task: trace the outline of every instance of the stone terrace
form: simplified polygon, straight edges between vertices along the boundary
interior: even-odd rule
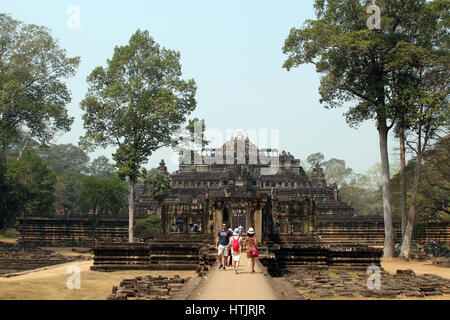
[[[55,253],[51,251],[38,248],[29,248],[14,244],[9,244],[0,242],[0,275],[10,274],[50,266],[69,262],[73,261],[88,260],[91,258],[89,257],[81,255],[68,256]]]
[[[439,276],[430,274],[420,275],[415,275],[412,270],[397,270],[397,274],[391,275],[381,270],[381,290],[369,290],[367,287],[367,280],[369,276],[366,271],[358,270],[351,270],[332,268],[305,267],[303,268],[298,268],[292,273],[285,277],[294,284],[302,295],[309,299],[325,299],[356,298],[363,299],[367,298],[394,299],[402,296],[409,297],[441,296],[450,294],[450,280]]]

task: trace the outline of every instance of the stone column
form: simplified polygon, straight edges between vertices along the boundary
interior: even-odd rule
[[[213,234],[215,238],[215,234],[221,229],[223,220],[223,204],[220,202],[216,203],[215,203],[213,207],[214,209],[214,227]]]
[[[249,229],[248,228],[252,226],[252,213],[251,213],[253,209],[252,210],[252,205],[250,201],[249,202],[247,206],[246,215],[246,230],[243,230],[243,232],[245,232]]]
[[[169,224],[167,204],[162,204],[161,207],[161,233],[163,234],[167,234],[170,227]]]
[[[262,210],[263,206],[261,202],[258,201],[256,204],[254,214],[254,226],[256,237],[258,243],[261,244],[263,237],[263,233],[262,235],[263,230],[262,225],[263,227],[263,217]]]
[[[227,208],[228,216],[226,221],[225,221],[227,225],[228,229],[229,228],[231,227],[232,219],[231,204],[228,203],[227,207],[225,208]]]
[[[209,201],[210,200],[206,199],[203,205],[203,209],[201,217],[201,221],[202,227],[201,234],[203,235],[207,233],[207,230],[209,230],[209,210],[210,208]]]

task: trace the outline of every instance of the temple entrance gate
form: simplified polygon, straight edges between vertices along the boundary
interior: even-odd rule
[[[256,235],[257,240],[260,244],[265,233],[263,219],[263,209],[267,202],[267,197],[260,197],[230,196],[228,197],[215,197],[212,201],[214,210],[213,217],[215,230],[220,230],[221,225],[224,221],[232,229],[242,225],[244,233],[248,228],[253,227]]]
[[[246,210],[237,209],[233,209],[232,212],[231,227],[234,228],[241,226],[242,226],[244,231],[247,230],[247,215]]]

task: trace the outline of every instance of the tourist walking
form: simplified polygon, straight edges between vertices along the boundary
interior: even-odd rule
[[[226,266],[228,256],[229,254],[229,250],[228,246],[230,242],[230,237],[232,236],[232,232],[229,230],[227,230],[227,224],[223,222],[222,229],[218,232],[217,237],[215,249],[218,251],[219,263],[219,269],[223,268],[224,270],[226,269],[225,264]]]
[[[233,235],[230,240],[230,242],[228,246],[231,250],[231,254],[233,263],[233,267],[236,274],[238,274],[238,271],[239,265],[242,249],[242,244],[241,246],[242,239],[239,233],[239,228],[235,228]]]
[[[232,260],[230,248],[228,246],[228,253],[229,253],[227,258],[226,260],[226,264],[224,265],[229,266],[231,267],[232,265]],[[231,226],[228,230],[232,233],[230,234],[233,234],[233,229],[232,231]]]
[[[245,242],[244,247],[247,254],[247,258],[249,259],[250,263],[250,273],[254,273],[255,272],[254,267],[255,269],[255,259],[258,255],[257,240],[256,242],[255,232],[253,228],[249,228]]]

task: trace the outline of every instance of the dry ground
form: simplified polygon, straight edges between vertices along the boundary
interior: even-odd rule
[[[385,271],[391,274],[395,274],[397,270],[401,269],[402,270],[410,269],[414,271],[417,275],[430,274],[434,274],[445,278],[450,279],[450,268],[446,268],[433,265],[431,260],[423,261],[407,261],[401,258],[382,258],[382,266]]]
[[[18,232],[12,229],[8,229],[5,234],[1,233],[0,234],[0,241],[2,242],[13,243],[17,243],[19,234],[18,233]]]
[[[65,264],[54,266],[42,271],[38,271],[15,277],[9,278],[0,278],[0,299],[5,300],[104,300],[111,292],[113,285],[118,286],[123,279],[146,275],[159,276],[157,275],[173,277],[176,273],[182,277],[187,277],[196,276],[195,271],[146,271],[144,270],[138,271],[100,272],[92,271],[89,269],[93,262],[92,260]],[[81,289],[77,290],[69,290],[66,285],[67,279],[72,275],[67,272],[67,268],[72,265],[76,265],[80,267],[81,273]]]
[[[79,249],[83,251],[84,252],[90,248],[72,247],[39,247],[42,249],[47,250],[66,256],[77,256],[81,255],[90,257],[94,258],[94,254],[92,253],[85,253],[75,252],[71,249]]]
[[[196,276],[195,271],[138,271],[98,272],[89,270],[93,261],[87,261],[73,262],[49,267],[45,270],[37,271],[10,278],[0,278],[0,299],[5,300],[104,300],[111,292],[112,286],[118,286],[123,279],[147,275],[172,277],[177,274],[184,278]],[[241,281],[251,280],[253,288],[255,283],[259,283],[261,287],[256,290],[252,290],[256,296],[247,296],[238,298],[277,299],[266,285],[261,272],[257,267],[257,273],[249,276],[247,262],[245,258],[241,260],[240,275],[235,275],[232,269],[225,271],[214,271],[210,276],[216,277],[215,281],[208,281],[211,285],[203,286],[192,299],[220,299],[229,298],[236,295],[235,285]],[[432,265],[432,261],[413,261],[409,262],[399,258],[382,259],[382,266],[387,273],[395,274],[398,269],[411,269],[418,275],[433,274],[450,279],[450,268],[445,268]],[[69,290],[66,285],[67,279],[72,275],[67,272],[67,268],[72,265],[78,265],[81,271],[81,290]],[[439,296],[432,296],[421,298],[398,296],[395,300],[450,300],[450,294]],[[80,255],[69,248],[44,248],[66,255]],[[375,299],[377,298],[354,297],[337,297],[327,298],[332,300],[353,299]],[[222,281],[227,284],[223,288],[230,288],[229,292],[222,289],[217,292],[218,282]],[[324,299],[319,297],[310,296],[299,290],[308,299]],[[255,278],[260,281],[254,282]]]
[[[389,259],[383,258],[381,266],[388,274],[395,275],[397,270],[405,270],[409,269],[413,270],[416,275],[434,274],[444,278],[450,279],[450,268],[446,268],[433,265],[431,260],[423,261],[407,261],[401,258],[391,258]],[[336,295],[325,298],[314,294],[309,290],[297,287],[297,289],[305,298],[313,300],[380,300],[380,298],[372,297],[363,297],[356,292],[352,293],[355,296],[340,296]],[[404,295],[400,295],[395,298],[381,298],[384,300],[450,300],[450,294],[444,294],[440,296],[408,297]],[[329,270],[330,277],[333,277],[333,271]]]

